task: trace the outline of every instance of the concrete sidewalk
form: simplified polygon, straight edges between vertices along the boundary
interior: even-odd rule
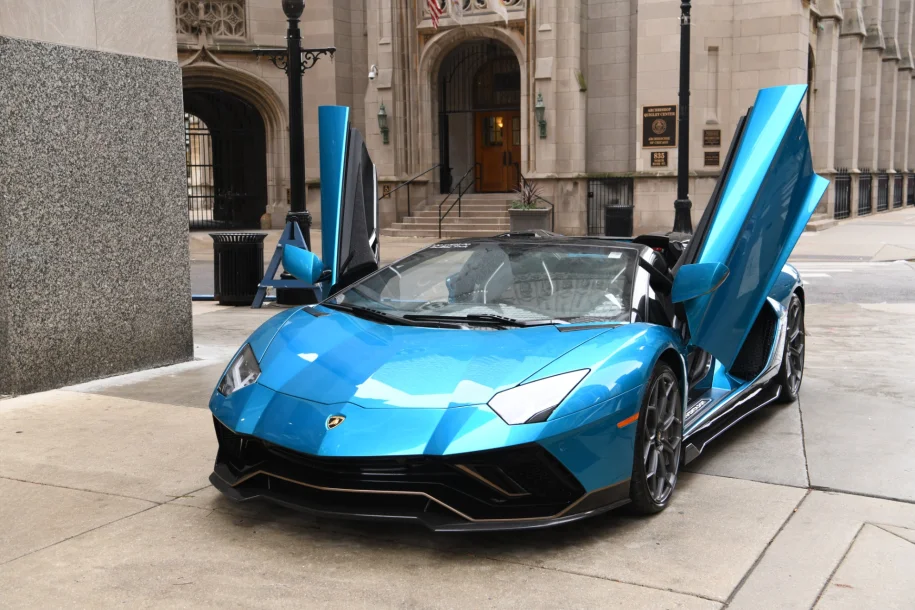
[[[907,207],[895,211],[871,215],[840,222],[836,227],[820,232],[804,232],[792,255],[792,260],[855,261],[872,261],[915,260],[915,208]]]
[[[444,536],[409,527],[317,520],[265,504],[234,505],[207,484],[217,446],[207,400],[226,361],[253,328],[278,310],[274,307],[257,310],[194,304],[197,361],[0,402],[0,606],[14,608],[63,606],[103,608],[129,604],[133,607],[457,607],[764,608],[911,608],[915,597],[915,481],[912,458],[915,416],[904,398],[915,392],[915,379],[902,373],[915,365],[911,351],[895,351],[915,339],[914,307],[891,310],[812,305],[808,314],[810,339],[807,377],[799,403],[765,409],[722,438],[683,474],[671,509],[653,518],[632,518],[622,512],[548,531],[496,535]],[[869,329],[868,358],[855,359],[862,345],[857,329]]]

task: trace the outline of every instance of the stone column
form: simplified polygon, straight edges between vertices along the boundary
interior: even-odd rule
[[[836,125],[835,138],[835,166],[857,171],[859,148],[863,45],[865,38],[865,29],[860,4],[856,0],[843,2],[843,20],[841,24],[837,77]]]
[[[915,103],[912,103],[912,97],[910,94],[909,123],[910,128],[907,134],[908,148],[909,153],[907,161],[907,169],[911,172],[915,171]],[[911,83],[913,93],[915,91],[915,81]],[[908,73],[915,79],[915,71],[913,71]]]
[[[882,7],[881,0],[864,0],[863,10],[866,27],[866,35],[863,48],[860,105],[860,133],[858,155],[859,168],[873,170],[877,169],[881,98],[882,54],[885,47],[881,23]]]
[[[882,65],[878,139],[878,168],[888,170],[893,174],[895,134],[897,81],[900,55],[897,42],[898,32],[899,0],[884,0],[882,22],[885,47],[882,58]]]
[[[911,39],[913,19],[913,0],[900,0],[900,9],[898,47],[900,58],[897,85],[897,101],[895,135],[894,169],[899,172],[905,172],[908,167],[909,149],[910,110],[911,98],[913,61],[911,50]]]
[[[841,10],[836,0],[827,0],[821,8],[820,30],[817,37],[816,68],[814,87],[816,91],[811,129],[813,163],[817,173],[831,179],[835,172],[835,135],[839,47],[839,39],[842,17]],[[818,212],[832,215],[835,201],[835,191],[831,187],[818,206]]]

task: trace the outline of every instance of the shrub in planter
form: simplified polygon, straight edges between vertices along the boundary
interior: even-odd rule
[[[509,210],[510,218],[510,232],[525,232],[538,229],[551,230],[550,221],[550,210],[546,208],[538,208],[538,199],[540,199],[540,188],[536,183],[525,181],[520,189],[515,191],[519,198],[512,202]]]

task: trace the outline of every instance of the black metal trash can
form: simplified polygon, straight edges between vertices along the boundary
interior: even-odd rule
[[[631,237],[633,232],[633,207],[627,206],[611,206],[604,207],[604,236]]]
[[[209,235],[214,239],[214,298],[222,305],[251,305],[263,276],[264,270],[264,248],[263,244],[266,234],[260,233],[213,233]]]

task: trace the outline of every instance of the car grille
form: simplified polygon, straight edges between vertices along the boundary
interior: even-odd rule
[[[215,419],[219,448],[216,467],[225,466],[236,480],[232,487],[251,495],[253,491],[282,496],[286,501],[319,509],[355,513],[386,511],[393,515],[414,515],[418,513],[443,512],[473,520],[544,518],[560,514],[584,495],[584,488],[565,467],[540,445],[530,444],[503,449],[450,456],[361,457],[329,458],[303,454],[248,436],[237,434]]]

